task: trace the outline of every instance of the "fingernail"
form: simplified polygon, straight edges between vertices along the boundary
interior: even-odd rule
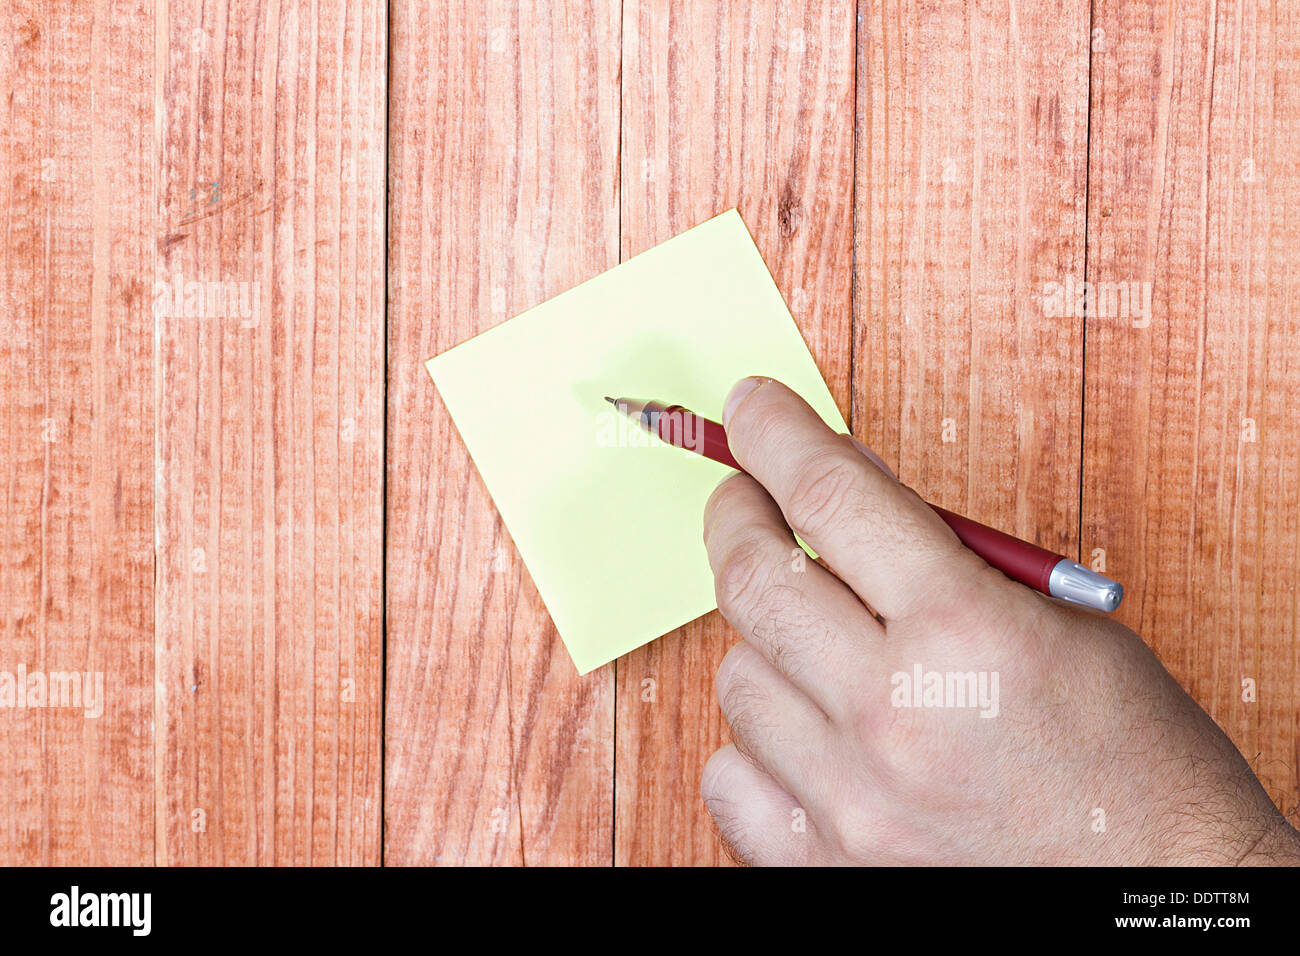
[[[723,420],[724,427],[728,424],[735,411],[746,397],[762,384],[771,380],[765,378],[752,376],[743,379],[734,386],[728,395],[724,407]]]
[[[890,467],[873,451],[869,447],[852,435],[848,436],[853,443],[869,460],[893,479],[893,480],[898,481],[897,477]]]

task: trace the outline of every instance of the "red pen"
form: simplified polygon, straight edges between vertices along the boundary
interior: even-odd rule
[[[1104,611],[1115,611],[1123,598],[1123,589],[1120,584],[1065,557],[936,506],[930,505],[966,546],[1009,577],[1047,595]],[[605,397],[622,412],[636,419],[639,425],[668,444],[688,450],[736,469],[743,470],[731,453],[723,426],[683,407],[657,401]]]

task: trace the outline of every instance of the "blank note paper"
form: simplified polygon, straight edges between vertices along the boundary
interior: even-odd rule
[[[712,577],[702,541],[702,511],[710,492],[731,470],[685,450],[668,447],[639,429],[604,400],[605,395],[660,399],[719,421],[729,387],[747,374],[779,378],[805,398],[835,430],[848,430],[739,213],[732,209],[428,361],[427,366],[579,672],[585,674],[715,608]]]

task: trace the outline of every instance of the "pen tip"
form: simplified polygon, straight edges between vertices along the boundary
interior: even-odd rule
[[[606,401],[612,404],[617,405],[617,400],[609,396],[604,396]]]

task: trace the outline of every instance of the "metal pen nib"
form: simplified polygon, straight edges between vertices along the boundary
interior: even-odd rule
[[[647,400],[632,399],[625,397],[615,398],[604,396],[605,400],[612,404],[620,412],[630,417],[638,419],[642,427],[654,431],[658,415],[665,409],[664,403]]]
[[[1049,592],[1052,596],[1107,612],[1111,612],[1117,609],[1123,599],[1123,587],[1119,583],[1068,559],[1063,559],[1054,566],[1050,574]]]

